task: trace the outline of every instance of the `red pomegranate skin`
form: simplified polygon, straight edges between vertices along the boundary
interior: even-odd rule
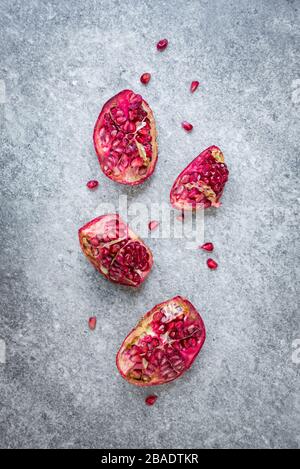
[[[108,214],[99,217],[91,221],[79,229],[79,241],[83,252],[96,269],[106,278],[112,282],[133,287],[137,287],[145,280],[153,266],[153,257],[151,251],[146,245],[129,227],[121,218],[118,214]]]
[[[163,384],[175,380],[190,368],[201,349],[206,339],[206,332],[203,320],[193,305],[186,299],[179,295],[169,300],[157,305],[142,317],[136,326],[125,339],[117,355],[116,360],[117,367],[122,377],[132,384],[138,386],[150,386]]]
[[[220,200],[224,190],[225,185],[228,179],[229,172],[227,166],[224,161],[224,156],[221,150],[216,146],[211,146],[199,154],[179,175],[176,179],[172,187],[170,194],[170,201],[173,207],[179,210],[196,210],[200,208],[218,207],[221,205]]]
[[[155,122],[153,113],[147,102],[139,95],[130,90],[123,90],[105,103],[100,113],[95,125],[93,137],[95,150],[102,170],[106,176],[112,180],[121,184],[132,185],[143,184],[153,173],[156,166],[158,154],[158,148],[156,139],[157,135]]]

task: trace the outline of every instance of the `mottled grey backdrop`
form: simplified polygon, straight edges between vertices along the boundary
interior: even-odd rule
[[[293,341],[300,338],[297,274],[297,217],[299,133],[300,75],[296,68],[299,36],[299,1],[152,0],[96,1],[1,0],[0,11],[1,238],[1,298],[0,339],[6,343],[6,364],[0,362],[0,447],[101,448],[300,447],[299,364],[292,360]],[[98,214],[97,205],[126,193],[131,201],[167,201],[169,190],[176,175],[199,151],[212,144],[222,147],[232,174],[220,209],[205,215],[205,239],[215,243],[219,270],[211,273],[205,266],[205,253],[184,250],[181,241],[150,240],[157,264],[145,285],[138,292],[114,285],[100,278],[80,252],[77,240],[77,227]],[[115,367],[115,354],[123,338],[143,312],[178,293],[187,296],[203,314],[208,330],[208,340],[200,356],[187,376],[158,390],[159,399],[153,408],[146,407],[143,400],[148,391],[130,386],[119,375]],[[143,93],[155,112],[159,134],[159,162],[154,176],[141,187],[133,189],[114,184],[100,173],[92,142],[92,128],[102,104],[113,94],[127,87]],[[170,40],[169,48],[162,54],[156,53],[155,43],[164,36]],[[87,319],[92,312],[98,315],[98,329],[92,334],[87,328]],[[100,188],[92,194],[85,189],[87,179],[99,177]],[[154,77],[146,89],[138,82],[141,72],[150,71]],[[179,127],[183,118],[194,123],[194,130],[189,136]],[[188,94],[190,80],[198,78],[202,85],[195,95]]]

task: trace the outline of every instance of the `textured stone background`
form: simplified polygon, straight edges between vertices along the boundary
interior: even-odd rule
[[[300,337],[298,309],[297,260],[297,158],[299,151],[297,122],[300,99],[300,78],[296,68],[300,1],[275,0],[229,1],[222,0],[120,1],[0,0],[1,157],[1,301],[0,338],[6,342],[6,365],[0,363],[0,447],[196,448],[203,447],[300,447],[299,365],[292,362],[292,342]],[[137,292],[113,285],[100,278],[80,252],[77,240],[77,228],[97,213],[98,204],[127,194],[130,201],[167,201],[170,186],[175,176],[199,151],[214,143],[222,147],[232,174],[223,199],[223,207],[205,216],[205,239],[215,241],[220,269],[210,273],[205,265],[205,253],[184,250],[180,241],[149,239],[157,264],[145,285]],[[148,308],[179,293],[188,297],[202,313],[208,329],[208,340],[198,360],[184,378],[158,390],[159,399],[153,409],[144,405],[145,390],[132,387],[121,379],[115,367],[115,354],[125,334]],[[142,93],[154,109],[159,132],[160,156],[155,176],[140,188],[132,189],[113,184],[100,173],[91,138],[93,125],[103,102],[116,92],[128,87]],[[95,334],[87,330],[87,317],[95,311],[99,322]],[[86,191],[85,182],[94,176],[100,179],[100,188],[94,193]],[[139,83],[139,75],[149,70],[154,77],[146,90]],[[155,43],[166,36],[171,44],[163,54],[156,53]],[[194,123],[194,132],[188,136],[179,126],[183,118]],[[187,90],[191,79],[199,79],[202,87],[192,97]]]

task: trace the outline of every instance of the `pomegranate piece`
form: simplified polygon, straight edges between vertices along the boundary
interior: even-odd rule
[[[90,317],[89,320],[89,326],[90,330],[94,330],[96,329],[97,319],[96,317]]]
[[[224,156],[220,149],[216,146],[211,146],[205,150],[194,159],[180,174],[175,181],[170,193],[170,200],[173,207],[179,210],[195,210],[199,208],[219,207],[221,205],[219,201],[223,193],[224,188],[228,178],[229,172],[224,161]]]
[[[214,246],[213,243],[209,242],[206,243],[201,246],[201,249],[206,251],[211,252],[214,250]]]
[[[149,73],[144,73],[140,78],[141,83],[146,85],[147,84],[148,84],[151,78],[151,74]]]
[[[144,316],[126,338],[118,352],[116,361],[119,372],[129,383],[140,386],[146,386],[159,385],[172,381],[182,375],[191,366],[205,341],[206,335],[204,322],[194,307],[187,299],[178,296],[156,306]]]
[[[100,183],[96,180],[90,180],[92,181],[88,181],[87,185],[86,183],[87,188],[91,190],[97,188],[99,184]]]
[[[79,230],[79,239],[81,247],[84,253],[97,270],[112,282],[130,286],[137,287],[146,279],[153,265],[153,257],[151,251],[137,235],[123,221],[118,214],[108,214],[97,218],[88,223]]]
[[[162,39],[157,43],[156,48],[157,46],[157,50],[162,51],[166,49],[168,45],[168,40],[166,39]]]
[[[199,81],[194,81],[191,83],[190,90],[193,94],[197,89],[199,85]]]
[[[159,222],[154,220],[152,221],[150,221],[148,225],[150,231],[152,231],[156,229],[159,225]]]
[[[150,406],[154,405],[158,397],[159,396],[154,395],[150,395],[146,397],[145,401],[146,405]]]
[[[189,132],[193,129],[193,125],[186,121],[183,121],[181,124],[182,128],[188,132]]]
[[[94,131],[94,145],[101,168],[105,175],[116,182],[123,184],[132,185],[141,184],[152,175],[156,165],[158,153],[156,138],[156,130],[154,117],[152,111],[146,101],[139,95],[130,90],[124,90],[113,97],[104,105],[97,120]]]
[[[207,261],[207,266],[212,270],[216,270],[218,267],[218,263],[212,259],[210,257]]]

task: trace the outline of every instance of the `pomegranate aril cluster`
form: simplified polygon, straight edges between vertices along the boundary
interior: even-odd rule
[[[220,199],[227,181],[229,172],[225,163],[223,154],[218,147],[213,146],[206,149],[191,162],[181,173],[177,178],[172,187],[170,195],[171,204],[176,208],[180,210],[193,210],[199,208],[208,208],[212,206],[216,207],[220,206]]]
[[[154,120],[152,112],[147,104],[140,95],[136,94],[129,90],[124,90],[109,101],[104,107],[96,123],[94,134],[94,141],[100,164],[102,169],[107,176],[116,181],[121,183],[134,185],[142,182],[151,175],[155,167],[157,156],[156,133]],[[150,74],[145,74],[141,77],[141,81],[146,84],[150,78]]]
[[[146,245],[130,229],[117,214],[113,214],[100,217],[90,222],[79,230],[79,237],[81,246],[84,253],[97,270],[108,279],[114,282],[135,287],[140,285],[145,279],[151,270],[153,263],[152,253]]]
[[[180,297],[175,298],[155,307],[143,317],[135,329],[125,340],[118,354],[117,361],[118,367],[123,377],[132,383],[141,386],[160,384],[174,380],[190,367],[205,340],[205,326],[199,314],[188,301]]]
[[[135,285],[139,285],[142,281],[141,276],[141,272],[149,271],[150,267],[149,260],[150,262],[150,254],[140,242],[136,241],[125,245],[124,249],[119,252],[116,257],[110,271],[110,278],[117,282],[121,282],[124,277],[126,278]]]

